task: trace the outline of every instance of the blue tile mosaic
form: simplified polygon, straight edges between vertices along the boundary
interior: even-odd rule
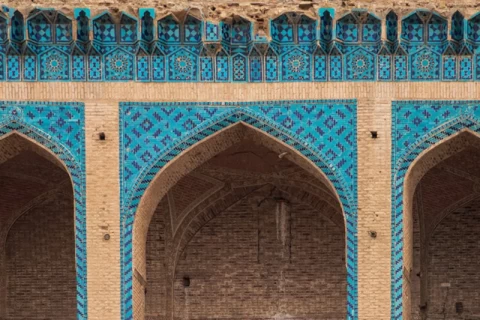
[[[157,19],[153,8],[139,8],[138,17],[121,11],[117,19],[108,11],[91,18],[88,8],[75,8],[73,19],[54,9],[37,9],[31,11],[27,18],[12,8],[8,14],[0,13],[0,53],[13,52],[4,63],[5,76],[0,77],[0,81],[124,81],[158,82],[163,81],[266,82],[321,81],[454,81],[480,80],[480,66],[477,62],[480,55],[480,15],[475,15],[467,20],[458,10],[452,15],[450,26],[447,19],[436,12],[420,9],[400,18],[391,10],[385,17],[385,33],[382,39],[382,20],[366,10],[354,9],[334,22],[335,11],[330,8],[319,8],[318,17],[296,12],[283,13],[269,22],[270,38],[262,25],[254,36],[254,22],[238,16],[229,17],[219,23],[208,22],[190,11],[183,13],[171,13]],[[42,64],[41,55],[54,49],[69,56],[53,76],[51,65]],[[199,58],[204,47],[211,51],[224,52],[227,57],[214,57],[211,65],[213,77],[207,76],[207,60]],[[110,63],[112,51],[125,53],[121,68]],[[466,59],[457,59],[457,65],[452,65],[451,55],[458,56],[470,55],[473,63],[469,65]],[[37,57],[24,59],[27,48]],[[36,72],[30,72],[32,59],[36,61]],[[72,57],[84,54],[86,63],[79,63],[81,59]],[[314,54],[320,48],[324,57],[319,58]],[[13,55],[21,55],[18,66]],[[392,62],[390,70],[385,63],[389,58]],[[93,39],[89,39],[90,27],[93,32]],[[72,20],[77,24],[75,35]],[[275,55],[267,54],[271,48]]]
[[[357,176],[356,100],[327,100],[325,101],[278,101],[239,103],[136,103],[126,102],[120,104],[120,151],[121,188],[122,306],[122,320],[133,320],[132,293],[133,268],[132,251],[132,234],[136,211],[143,194],[158,172],[186,149],[221,130],[242,121],[289,145],[317,165],[331,182],[337,192],[345,213],[347,236],[347,304],[348,319],[358,319],[357,298]]]
[[[140,9],[139,10],[139,14],[141,21],[141,39],[144,41],[149,42],[153,41],[155,36],[154,32],[155,28],[154,17],[155,19],[155,13],[154,9],[142,8]]]
[[[77,320],[87,320],[87,294],[86,213],[85,147],[84,118],[83,104],[72,103],[15,102],[9,101],[0,101],[0,137],[16,132],[29,138],[53,153],[62,161],[70,175],[73,183],[75,206],[75,247],[77,290]]]
[[[391,296],[392,307],[391,320],[401,320],[403,316],[402,295],[404,261],[403,252],[404,239],[403,220],[404,183],[409,168],[422,152],[441,142],[464,129],[468,129],[476,133],[480,133],[480,101],[394,101],[392,107],[392,264],[391,268],[392,282]]]

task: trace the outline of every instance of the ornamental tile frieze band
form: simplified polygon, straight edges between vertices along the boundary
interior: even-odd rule
[[[480,101],[395,101],[392,106],[392,264],[391,275],[392,287],[391,298],[392,304],[391,319],[401,320],[403,316],[404,278],[404,260],[409,258],[404,258],[404,243],[406,235],[404,231],[405,209],[404,204],[405,182],[410,168],[416,159],[426,150],[436,145],[459,132],[466,130],[480,134]]]
[[[34,141],[55,155],[64,165],[71,178],[73,186],[75,206],[75,249],[77,292],[77,320],[87,320],[87,282],[86,227],[86,198],[85,159],[84,106],[80,103],[20,102],[0,101],[0,138],[13,133],[18,133]]]
[[[133,319],[133,232],[136,213],[142,197],[157,173],[185,150],[224,129],[239,123],[244,123],[255,128],[293,148],[318,167],[332,184],[338,195],[344,211],[347,231],[347,305],[348,319],[357,319],[357,175],[356,100],[336,101],[282,101],[231,103],[120,103],[120,145],[121,203],[122,319]]]
[[[465,18],[458,10],[450,17],[444,17],[436,12],[420,9],[400,18],[393,10],[381,18],[370,12],[358,8],[337,17],[333,8],[321,8],[315,16],[301,12],[288,12],[272,18],[263,26],[255,26],[251,20],[238,16],[231,16],[217,23],[209,21],[196,12],[173,13],[157,17],[154,8],[139,8],[137,14],[103,12],[93,17],[88,8],[76,8],[72,17],[52,9],[36,8],[25,16],[16,9],[3,6],[0,16],[0,81],[108,81],[171,82],[281,82],[308,81],[472,81],[480,79],[480,14]]]

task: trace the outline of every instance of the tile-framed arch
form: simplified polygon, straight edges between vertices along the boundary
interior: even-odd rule
[[[431,149],[437,147],[456,135],[465,131],[480,135],[480,101],[426,101],[393,101],[392,106],[392,182],[391,201],[392,207],[391,284],[391,319],[398,320],[403,319],[404,307],[404,288],[403,273],[405,257],[404,250],[405,232],[404,234],[405,209],[404,204],[406,200],[405,189],[406,182],[409,177],[409,172],[416,160]]]
[[[75,224],[75,248],[77,300],[77,319],[84,320],[88,319],[87,297],[86,213],[86,199],[85,158],[84,107],[83,103],[63,102],[34,102],[0,101],[0,139],[16,133],[30,140],[50,153],[60,161],[71,178],[73,189]]]
[[[122,320],[133,319],[134,231],[135,217],[145,191],[160,171],[185,150],[220,131],[238,123],[244,123],[289,146],[311,162],[323,173],[334,188],[343,209],[346,223],[347,319],[357,319],[358,314],[357,281],[357,169],[356,100],[316,100],[314,101],[280,101],[225,103],[192,102],[172,103],[125,102],[120,104],[120,129],[121,213],[121,272]]]

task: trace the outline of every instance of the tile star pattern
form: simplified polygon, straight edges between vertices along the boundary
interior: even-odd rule
[[[349,319],[357,319],[357,179],[356,156],[357,152],[356,125],[356,100],[326,100],[324,101],[280,101],[237,103],[141,103],[124,102],[120,104],[121,152],[121,170],[122,282],[122,320],[132,320],[132,233],[135,213],[141,198],[156,173],[184,150],[220,130],[239,122],[244,122],[291,146],[313,162],[326,176],[332,182],[343,205],[347,227],[347,275],[348,291],[347,304]]]

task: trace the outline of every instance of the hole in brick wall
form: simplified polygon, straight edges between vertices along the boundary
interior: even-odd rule
[[[370,131],[372,139],[373,138],[374,139],[378,138],[378,135],[377,131]]]
[[[104,132],[100,132],[99,135],[99,140],[103,140],[102,141],[106,139],[106,136]]]

